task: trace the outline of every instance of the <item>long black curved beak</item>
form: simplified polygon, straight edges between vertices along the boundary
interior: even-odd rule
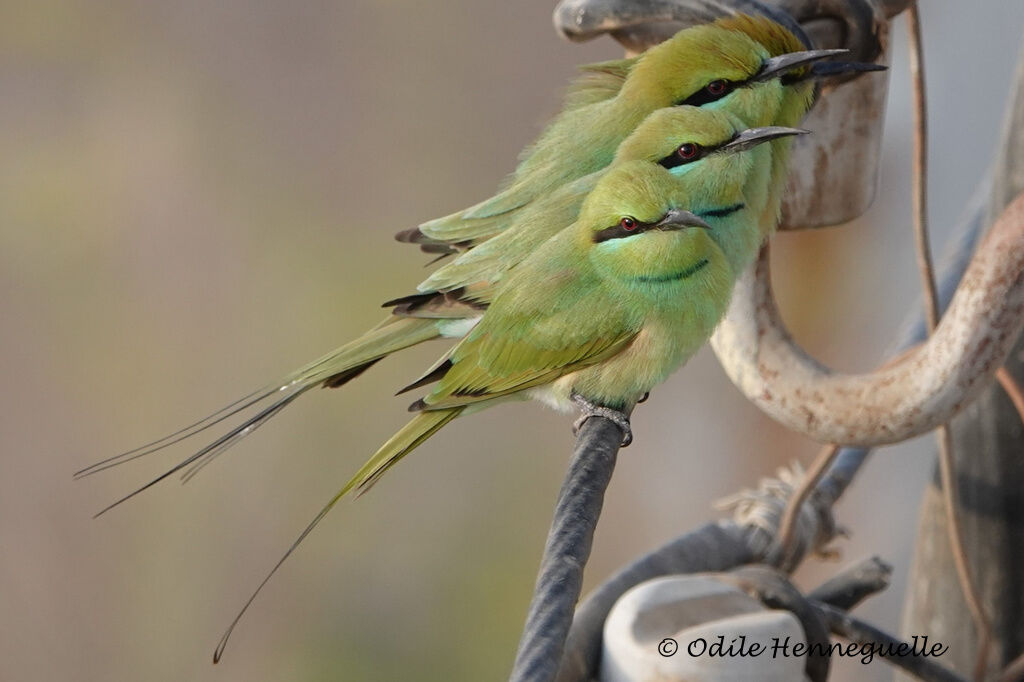
[[[748,150],[768,141],[784,137],[810,134],[809,130],[777,126],[768,126],[748,129],[738,134],[735,138],[718,148],[715,152],[722,153],[734,153]]]
[[[711,226],[702,219],[693,213],[689,211],[681,209],[670,209],[653,227],[663,230],[680,230],[690,227],[698,227],[711,230]]]
[[[782,54],[765,60],[760,71],[749,80],[753,82],[761,82],[782,77],[794,69],[808,65],[830,57],[847,54],[851,51],[844,49],[816,49]]]

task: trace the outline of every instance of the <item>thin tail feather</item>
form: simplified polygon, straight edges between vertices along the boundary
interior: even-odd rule
[[[93,518],[96,518],[137,495],[184,468],[212,453],[218,453],[239,440],[276,414],[306,391],[313,387],[306,386],[275,402],[252,417],[162,474],[149,482],[105,507],[95,514]]]
[[[93,464],[75,473],[72,478],[79,479],[159,451],[204,432],[230,418],[258,405],[276,394],[288,391],[288,395],[273,403],[269,416],[263,411],[215,441],[225,445],[217,454],[235,443],[293,400],[296,395],[319,383],[331,388],[341,386],[356,377],[385,356],[402,349],[436,337],[440,334],[432,320],[391,316],[382,323],[357,339],[288,375],[280,381],[257,390],[204,418],[157,440]],[[201,451],[210,456],[204,459],[204,463],[216,455],[205,448]],[[194,475],[196,469],[186,476]]]
[[[440,336],[433,321],[390,316],[385,321],[358,338],[290,375],[286,381],[306,385],[330,381],[335,377],[352,371],[369,362],[377,360],[397,351]]]
[[[361,496],[373,486],[385,472],[462,412],[464,407],[424,411],[418,414],[378,450],[356,474],[346,487],[355,488],[357,496]]]
[[[232,632],[263,588],[299,545],[342,498],[354,489],[359,497],[372,487],[387,470],[450,421],[459,415],[464,408],[459,407],[450,409],[424,412],[420,413],[383,445],[327,504],[320,510],[259,584],[226,630],[215,649],[212,660],[215,664],[220,661]]]
[[[257,404],[287,386],[276,386],[266,387],[253,392],[198,421],[164,437],[133,449],[95,463],[74,473],[73,479],[85,477],[163,449],[203,431]]]
[[[222,454],[242,438],[250,434],[267,421],[272,414],[262,419],[257,423],[250,424],[237,433],[233,432],[234,437],[207,453],[203,457],[192,464],[182,475],[181,480],[183,484],[188,482],[219,455]],[[382,358],[376,358],[365,363],[334,375],[321,383],[324,388],[337,388],[357,377],[378,362]],[[287,405],[282,405],[281,409]]]

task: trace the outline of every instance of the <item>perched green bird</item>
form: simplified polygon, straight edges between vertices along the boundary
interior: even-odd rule
[[[716,174],[706,167],[678,178],[660,164],[638,161],[621,164],[608,172],[587,197],[577,221],[535,250],[510,276],[476,327],[430,370],[400,393],[436,382],[436,387],[409,408],[418,414],[382,446],[318,514],[262,582],[225,634],[214,655],[217,661],[234,626],[274,572],[326,514],[349,491],[364,492],[392,466],[453,419],[511,399],[535,398],[564,411],[580,405],[585,416],[597,414],[613,419],[623,430],[624,443],[631,439],[627,413],[651,389],[665,379],[704,344],[725,311],[737,275],[722,247],[728,230],[758,233],[758,213],[745,205],[744,180],[754,169],[751,154],[725,154],[716,159],[725,172]],[[725,222],[726,230],[713,229],[712,221]],[[754,141],[736,143],[747,149]]]
[[[504,195],[516,187],[557,187],[607,165],[619,143],[632,130],[612,118],[635,97],[639,103],[626,117],[631,121],[641,121],[649,112],[681,101],[735,113],[746,125],[771,125],[779,122],[757,112],[770,111],[777,117],[790,108],[798,113],[785,116],[785,123],[793,125],[807,109],[813,86],[806,77],[810,63],[835,51],[799,52],[803,45],[790,32],[770,20],[739,16],[688,29],[637,58],[593,65],[570,91],[565,110],[533,146]],[[244,412],[250,417],[196,453],[189,476],[241,438],[249,434],[312,387],[340,387],[392,352],[441,336],[461,337],[481,315],[487,300],[464,296],[460,282],[450,279],[443,291],[423,291],[420,295],[399,300],[394,314],[359,338],[197,422],[156,441],[108,459],[78,472],[77,476],[88,475],[175,444]],[[569,196],[569,204],[560,206],[549,190],[540,201],[522,203],[521,207],[488,221],[497,232],[519,221],[546,229],[545,237],[573,221],[582,195]],[[539,235],[523,235],[526,248],[511,248],[497,256],[496,276],[482,283],[467,281],[466,286],[489,289],[543,239]],[[532,169],[548,166],[560,179],[551,182],[525,179],[539,177]],[[547,206],[558,213],[550,221],[543,218]],[[772,165],[784,171],[785,163],[775,158]],[[583,187],[591,187],[596,178],[583,180]],[[627,158],[654,158],[637,153]],[[787,148],[774,144],[782,153]]]
[[[588,136],[592,130],[606,128],[604,142],[621,134],[623,127],[605,124],[621,108],[635,107],[622,121],[641,116],[636,110],[651,108],[659,114],[680,102],[733,114],[746,126],[795,126],[813,104],[815,77],[882,68],[871,64],[819,62],[843,50],[802,51],[803,45],[789,30],[766,18],[737,15],[707,25],[685,30],[637,58],[591,65],[568,97],[566,107],[534,145],[508,183],[509,188],[490,201],[505,201],[510,195],[529,197],[512,209],[480,218],[480,205],[399,234],[400,240],[416,242],[436,251],[469,250],[419,285],[419,293],[390,301],[396,314],[366,335],[339,349],[319,366],[316,375],[300,381],[322,381],[332,369],[339,371],[338,378],[323,385],[340,386],[356,372],[386,355],[431,337],[460,337],[477,321],[502,277],[548,237],[574,220],[581,200],[598,179],[601,170],[585,174],[585,169],[606,164],[605,144],[595,145]],[[760,223],[765,237],[775,228],[787,175],[790,143],[784,139],[773,142],[768,201],[764,203]],[[625,140],[613,160],[644,158],[660,143],[656,124],[646,129],[643,122]],[[530,188],[541,182],[541,167],[566,180],[559,187],[534,197]],[[597,121],[593,128],[579,121],[582,116],[594,116]],[[569,165],[576,153],[586,155],[586,161]],[[678,128],[667,133],[666,141],[685,140],[675,135]],[[575,143],[570,154],[561,146]]]
[[[439,269],[418,287],[420,293],[391,301],[401,321],[390,320],[390,328],[396,337],[408,332],[411,346],[432,329],[440,336],[460,337],[478,318],[502,277],[554,232],[573,220],[583,197],[600,177],[601,170],[568,182],[557,189],[487,223],[495,234],[476,233],[477,242],[467,241],[468,233],[455,231],[448,246],[475,244],[451,263]],[[792,33],[769,19],[741,15],[718,21],[713,27],[729,27],[732,43],[741,42],[755,58],[746,62],[747,69],[757,69],[743,80],[715,79],[691,99],[704,110],[727,112],[737,117],[744,126],[795,126],[813,105],[815,76],[876,69],[874,65],[854,63],[825,64],[816,60],[831,55],[831,51],[793,52],[803,46]],[[613,161],[657,158],[663,151],[663,141],[686,140],[682,135],[689,121],[668,129],[665,125],[673,112],[686,107],[663,107],[646,118],[618,149]],[[790,142],[782,136],[772,144],[770,167],[767,199],[761,206],[760,224],[762,236],[768,236],[777,225],[782,194],[787,178]],[[645,57],[675,54],[671,49],[657,53],[688,32],[684,31],[632,61],[627,60],[594,72],[602,74],[600,91],[608,102],[623,96],[632,80],[641,77]],[[350,346],[343,351],[349,358],[360,355],[357,348]],[[753,42],[748,36],[757,35],[764,44]],[[617,79],[622,85],[618,91],[612,85]],[[733,250],[735,257],[742,260],[741,251]],[[402,239],[416,241],[406,233]],[[468,225],[464,220],[449,223]]]
[[[798,38],[779,24],[767,18],[740,14],[681,30],[675,36],[634,58],[607,62],[587,67],[583,78],[571,87],[564,107],[533,144],[525,149],[520,163],[498,194],[469,208],[422,224],[415,230],[399,234],[400,239],[419,242],[438,250],[466,248],[508,228],[513,213],[565,183],[608,166],[618,145],[653,111],[674,105],[715,106],[728,108],[749,126],[771,125],[775,119],[764,120],[765,97],[742,97],[744,91],[772,78],[789,77],[794,83],[802,80],[800,99],[812,97],[813,85],[809,63],[842,53],[846,50],[807,50]],[[864,64],[833,65],[829,71],[860,70]],[[778,125],[795,125],[806,111],[805,105],[796,119]],[[777,113],[780,101],[768,104]]]

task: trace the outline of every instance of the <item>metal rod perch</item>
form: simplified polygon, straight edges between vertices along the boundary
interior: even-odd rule
[[[583,572],[590,554],[594,532],[603,504],[605,491],[611,479],[623,433],[615,423],[602,417],[594,416],[585,421],[578,432],[572,459],[558,498],[551,528],[547,539],[534,593],[509,682],[548,682],[556,675],[582,586]]]

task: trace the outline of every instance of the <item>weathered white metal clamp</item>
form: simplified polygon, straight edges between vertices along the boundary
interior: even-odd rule
[[[1024,323],[1024,196],[1011,203],[981,243],[938,330],[926,343],[881,370],[855,375],[837,373],[811,358],[792,338],[781,319],[771,289],[767,250],[739,281],[729,313],[712,338],[712,345],[727,374],[748,398],[781,423],[813,439],[847,445],[870,446],[901,441],[925,433],[950,419],[984,388],[1007,357]],[[888,21],[905,8],[909,0],[562,0],[554,12],[555,27],[570,40],[586,40],[608,32],[634,54],[686,27],[729,12],[758,12],[783,22],[815,48],[850,48],[850,59],[887,63]],[[803,125],[815,132],[796,141],[780,229],[808,229],[844,223],[864,213],[875,193],[888,78],[877,72],[823,85],[817,104]]]

